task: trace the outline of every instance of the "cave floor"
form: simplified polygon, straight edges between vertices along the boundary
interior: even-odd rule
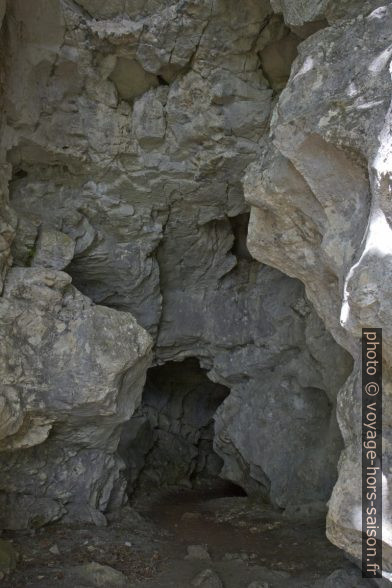
[[[340,552],[326,540],[323,523],[292,523],[268,506],[241,496],[224,496],[222,489],[179,490],[138,501],[134,508],[126,507],[104,527],[89,525],[51,525],[33,532],[4,532],[2,538],[12,540],[20,555],[17,570],[0,585],[9,588],[47,588],[57,586],[77,588],[92,586],[120,586],[114,579],[82,576],[78,572],[89,562],[96,562],[122,572],[128,580],[127,585],[143,588],[191,588],[196,585],[205,588],[220,586],[214,573],[220,578],[225,588],[246,588],[254,582],[254,588],[309,587],[321,586],[325,578],[335,570],[351,566]],[[208,569],[205,582],[198,583],[198,574]],[[196,546],[191,552],[187,555],[189,546]]]

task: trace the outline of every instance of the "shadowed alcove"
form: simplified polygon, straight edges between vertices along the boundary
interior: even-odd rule
[[[219,484],[219,475],[224,461],[215,453],[213,446],[214,428],[214,414],[219,406],[229,394],[229,389],[208,379],[206,371],[202,369],[196,359],[189,358],[181,362],[168,362],[161,366],[152,367],[148,371],[141,404],[136,413],[124,427],[119,450],[127,466],[128,494],[132,496],[149,493],[157,489],[179,487],[198,487]]]

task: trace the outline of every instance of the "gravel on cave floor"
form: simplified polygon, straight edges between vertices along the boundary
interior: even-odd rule
[[[293,522],[269,506],[243,496],[227,495],[220,488],[195,490],[183,489],[159,494],[139,501],[135,508],[125,507],[118,516],[112,517],[106,528],[87,525],[51,525],[35,531],[3,533],[2,538],[11,540],[19,553],[19,561],[15,572],[2,581],[3,588],[47,588],[55,586],[71,587],[73,570],[78,566],[92,562],[108,566],[123,573],[131,586],[143,588],[190,588],[194,577],[205,569],[210,569],[222,579],[225,588],[246,588],[254,581],[264,582],[271,587],[312,587],[335,570],[349,565],[341,552],[327,541],[323,521]],[[193,553],[209,554],[204,558],[188,557],[188,548],[193,545],[200,546]],[[99,585],[83,583],[79,586]]]

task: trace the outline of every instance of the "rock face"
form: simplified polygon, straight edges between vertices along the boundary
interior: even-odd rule
[[[350,359],[334,342],[305,298],[301,284],[253,260],[246,247],[247,211],[241,180],[247,166],[262,157],[275,91],[285,84],[301,38],[290,30],[265,2],[246,0],[240,13],[236,2],[72,3],[40,1],[33,14],[25,1],[11,3],[3,35],[8,57],[5,69],[3,149],[12,168],[9,199],[18,219],[12,250],[14,264],[3,302],[23,307],[23,298],[41,306],[43,329],[33,342],[36,371],[29,384],[34,391],[36,377],[53,389],[53,394],[31,393],[21,376],[14,379],[21,389],[7,404],[22,403],[23,409],[13,408],[1,463],[5,500],[27,501],[30,512],[31,495],[47,504],[43,521],[61,517],[65,507],[69,517],[80,517],[83,509],[94,518],[123,497],[122,461],[116,452],[121,422],[129,418],[140,399],[141,386],[148,362],[149,341],[129,313],[155,338],[155,363],[196,358],[212,380],[232,391],[215,416],[214,448],[223,461],[222,476],[281,506],[327,500],[334,484],[341,440],[335,417],[336,394],[350,372]],[[57,367],[57,346],[46,347],[55,328],[52,305],[75,304],[79,310],[82,333],[70,331],[66,317],[58,318],[65,331],[55,335],[63,360]],[[59,284],[52,302],[43,283],[47,275]],[[11,334],[5,333],[6,358],[16,346]],[[69,400],[68,379],[81,390]],[[102,319],[107,331],[93,326]],[[123,431],[134,428],[138,415]],[[133,452],[122,444],[124,457]],[[25,438],[17,432],[24,422]],[[124,385],[119,375],[129,371]],[[18,348],[21,357],[31,349]]]
[[[343,3],[352,19],[344,18],[312,36],[299,46],[299,56],[292,69],[289,82],[279,99],[272,118],[271,137],[261,160],[248,169],[245,188],[247,199],[252,205],[249,239],[250,252],[259,260],[274,266],[305,283],[307,294],[334,337],[351,353],[356,361],[354,371],[338,398],[338,418],[346,445],[340,464],[339,478],[330,501],[327,530],[330,539],[355,557],[360,558],[361,520],[353,514],[360,511],[361,499],[360,464],[360,339],[362,326],[382,326],[384,338],[384,382],[385,404],[383,437],[385,486],[384,507],[385,520],[384,539],[385,570],[392,570],[392,556],[389,522],[391,518],[390,473],[391,420],[390,407],[391,380],[390,369],[391,308],[389,302],[389,267],[391,255],[390,206],[391,145],[390,126],[390,56],[392,7],[388,5],[371,10],[380,3]],[[279,4],[289,24],[302,24],[295,18],[297,2],[283,2]],[[323,14],[328,17],[331,2],[317,3],[317,15]],[[306,21],[316,15],[305,8],[301,13]]]
[[[70,275],[43,268],[14,268],[9,271],[0,305],[1,339],[1,376],[2,388],[0,457],[1,479],[1,523],[4,528],[23,528],[28,525],[39,526],[68,512],[74,517],[94,518],[94,513],[108,509],[113,502],[123,499],[124,481],[121,477],[122,462],[114,453],[117,447],[121,423],[129,419],[140,399],[151,346],[151,339],[130,314],[95,305],[72,286]]]
[[[358,338],[362,324],[382,325],[387,344],[391,336],[388,275],[389,244],[379,236],[389,236],[388,170],[391,8],[373,0],[318,1],[274,0],[215,1],[63,0],[14,1],[0,4],[3,55],[0,160],[4,169],[0,184],[0,278],[1,354],[0,482],[3,525],[14,529],[62,518],[103,521],[102,513],[124,501],[126,482],[132,491],[141,474],[147,481],[160,452],[169,456],[178,431],[191,427],[184,460],[177,459],[177,473],[191,455],[185,477],[200,466],[200,430],[208,427],[207,443],[222,460],[221,476],[291,512],[327,502],[336,481],[337,464],[343,444],[335,409],[344,441],[339,477],[330,502],[328,532],[331,540],[357,558],[360,538],[352,518],[359,501],[358,471],[359,399]],[[182,371],[178,402],[163,382],[145,391],[146,402],[138,409],[154,343],[153,370]],[[197,365],[212,380],[193,396],[197,427],[183,408],[193,373],[189,365]],[[209,395],[214,387],[226,393],[215,399],[207,415],[202,393]],[[386,465],[390,451],[390,414],[385,410]],[[157,483],[169,482],[169,470],[159,472]],[[156,455],[149,449],[164,437]]]

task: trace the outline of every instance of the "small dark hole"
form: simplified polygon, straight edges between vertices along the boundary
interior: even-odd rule
[[[164,85],[168,86],[169,84],[169,82],[165,80],[163,76],[159,75],[158,76],[157,75],[158,81],[160,85]]]
[[[21,169],[14,173],[14,177],[18,179],[20,179],[24,178],[28,175],[26,171],[22,169]]]
[[[231,253],[240,259],[244,259],[250,261],[254,261],[247,247],[247,238],[249,219],[249,213],[244,213],[232,218],[231,216],[230,221],[234,237],[234,242],[231,251]]]

